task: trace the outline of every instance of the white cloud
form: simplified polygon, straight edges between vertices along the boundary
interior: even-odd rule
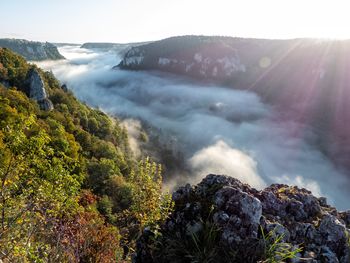
[[[122,121],[122,125],[127,129],[128,135],[129,144],[132,151],[135,157],[138,158],[141,156],[141,151],[139,143],[140,132],[142,127],[140,121],[132,119],[126,119]]]
[[[189,162],[196,176],[197,181],[200,181],[204,175],[215,172],[215,173],[228,175],[236,178],[245,183],[247,183],[256,188],[261,189],[266,185],[258,174],[256,161],[250,156],[239,150],[230,147],[228,144],[221,140],[219,140],[214,144],[202,149],[194,154],[189,160]]]

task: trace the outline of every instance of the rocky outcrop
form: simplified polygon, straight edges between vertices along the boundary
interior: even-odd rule
[[[349,262],[350,258],[349,235],[350,231],[349,218],[350,211],[344,212],[339,212],[328,204],[325,198],[316,198],[310,191],[293,186],[275,184],[263,190],[259,191],[231,177],[210,174],[197,186],[186,185],[173,192],[174,210],[167,221],[161,226],[160,233],[156,233],[147,228],[138,241],[134,262],[176,262],[198,262],[199,252],[206,253],[207,258],[215,255],[215,262],[257,262],[268,257],[267,249],[281,251],[282,247],[295,252],[295,259],[283,259],[278,253],[272,254],[276,261],[299,262]],[[191,243],[196,244],[191,250]],[[208,239],[208,230],[211,235]],[[280,245],[272,247],[276,243]]]
[[[46,42],[45,43],[25,40],[21,39],[0,39],[0,47],[8,48],[22,56],[28,60],[37,60],[35,61],[44,60],[52,60],[65,59],[59,52],[56,46],[50,43]]]
[[[64,92],[68,92],[68,88],[66,84],[63,84],[61,87],[61,88]]]
[[[28,90],[28,95],[30,98],[36,100],[42,110],[44,110],[48,111],[53,109],[53,103],[49,100],[45,89],[45,85],[43,80],[38,71],[34,68],[30,69],[27,76]]]

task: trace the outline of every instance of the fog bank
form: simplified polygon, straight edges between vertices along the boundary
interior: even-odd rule
[[[136,138],[132,133],[140,129],[138,120],[144,121],[159,129],[179,152],[183,152],[191,177],[185,179],[193,184],[209,173],[227,174],[260,189],[271,183],[295,184],[312,190],[315,195],[324,195],[339,208],[350,208],[346,201],[350,198],[349,187],[349,180],[316,148],[311,143],[315,136],[309,127],[285,118],[275,109],[261,102],[260,98],[254,93],[229,89],[212,85],[203,85],[190,80],[171,75],[152,72],[133,72],[110,69],[121,60],[114,52],[101,52],[66,46],[60,48],[60,53],[68,59],[61,61],[48,61],[37,64],[43,68],[52,70],[62,83],[66,83],[79,99],[108,113],[122,116],[132,138],[131,145],[136,155],[140,154]],[[175,183],[184,175],[180,173],[175,175],[171,183]]]

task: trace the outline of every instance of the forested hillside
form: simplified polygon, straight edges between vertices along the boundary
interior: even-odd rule
[[[65,59],[59,52],[56,46],[50,43],[46,42],[45,43],[41,42],[24,40],[25,39],[11,39],[8,38],[4,39],[0,39],[0,47],[8,48],[24,57],[29,60],[52,60]]]
[[[29,64],[20,56],[5,48],[0,48],[0,259],[4,262],[118,262],[128,258],[137,236],[145,225],[155,225],[168,215],[171,204],[169,197],[161,194],[161,167],[146,157],[138,163],[134,158],[128,144],[128,134],[117,119],[112,119],[101,111],[91,108],[80,102],[49,72],[45,72],[33,65]],[[53,106],[52,110],[41,110],[36,101],[28,98],[28,76],[33,69],[38,72]]]

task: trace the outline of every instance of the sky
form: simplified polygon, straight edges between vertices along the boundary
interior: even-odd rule
[[[21,38],[32,40],[55,42],[81,43],[88,42],[116,42],[121,43],[155,40],[177,35],[197,34],[204,35],[217,35],[260,38],[295,38],[306,37],[329,38],[350,38],[350,17],[348,13],[350,4],[345,0],[208,0],[50,0],[0,0],[0,37]]]

